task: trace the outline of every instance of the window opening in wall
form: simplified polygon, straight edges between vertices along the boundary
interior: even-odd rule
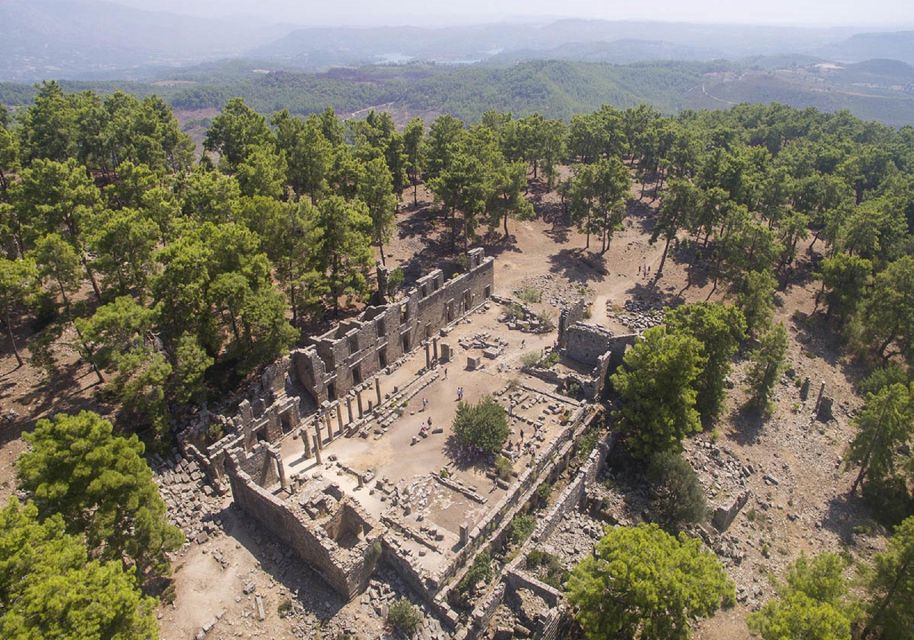
[[[409,318],[409,305],[405,303],[400,306],[401,324],[408,322]]]
[[[469,312],[471,308],[471,297],[472,295],[470,291],[464,291],[464,312]]]
[[[266,435],[265,430],[266,429],[260,429],[255,432],[256,440],[259,442],[269,442]]]
[[[331,382],[327,384],[328,396],[328,400],[332,401],[337,399],[335,387],[335,383]]]
[[[376,324],[376,329],[378,337],[382,337],[386,335],[386,326],[382,318]]]
[[[351,354],[359,351],[358,339],[357,335],[353,335],[348,338],[349,349]]]
[[[491,288],[490,286],[486,286],[484,290],[484,297],[487,299],[491,297]]]
[[[409,333],[405,333],[402,335],[402,339],[403,351],[407,353],[410,349],[410,340]]]
[[[382,369],[387,367],[387,352],[386,347],[381,347],[378,351],[379,364]]]
[[[356,365],[351,368],[351,372],[353,381],[353,384],[357,385],[362,383],[362,377],[360,367],[360,365]]]

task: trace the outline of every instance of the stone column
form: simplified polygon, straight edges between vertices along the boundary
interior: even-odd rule
[[[361,394],[361,389],[357,388],[356,391],[356,396],[358,412],[359,418],[363,418],[364,412]]]
[[[381,393],[379,377],[376,376],[374,380],[377,401],[377,405],[380,406],[382,401],[382,397]]]
[[[349,423],[352,423],[354,420],[352,404],[352,399],[351,395],[346,395],[346,403],[348,418]]]
[[[323,445],[322,440],[321,430],[322,426],[321,423],[320,418],[317,418],[315,422],[315,446],[317,451],[321,450]]]
[[[460,525],[459,530],[459,543],[462,548],[467,545],[469,541],[469,525],[465,522]]]
[[[826,384],[824,380],[823,382],[822,380],[817,399],[816,401],[814,410],[818,413],[819,408],[824,392]]]
[[[276,465],[281,485],[284,490],[288,490],[288,485],[284,465],[279,451],[271,450],[270,453],[273,460]]]
[[[430,353],[430,345],[427,339],[424,343],[426,368],[430,368],[431,364]]]
[[[439,358],[438,343],[438,338],[433,336],[432,340],[433,354],[433,359],[436,363]]]
[[[358,488],[363,488],[364,484],[364,480],[362,474],[358,473],[360,474],[356,474]]]
[[[311,457],[311,439],[309,433],[305,427],[301,427],[299,431],[304,446],[303,457],[306,459]]]
[[[339,435],[343,435],[343,424],[341,404],[338,401],[336,404],[336,415],[338,426],[339,431]]]
[[[328,443],[333,440],[333,435],[334,437],[332,426],[331,416],[331,412],[328,410],[324,415],[324,420],[327,430]]]
[[[316,461],[317,465],[321,465],[322,463],[321,449],[319,445],[319,438],[316,434],[314,437],[315,445],[315,449],[314,449]]]

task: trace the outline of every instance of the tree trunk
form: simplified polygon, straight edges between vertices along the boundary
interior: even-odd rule
[[[910,565],[910,561],[906,561],[899,567],[894,581],[867,624],[865,626],[860,636],[862,640],[866,640],[870,633],[871,628],[884,611],[895,594],[906,574]]]
[[[508,222],[508,212],[506,209],[504,216],[503,221],[505,237],[506,241],[509,237]]]
[[[672,237],[667,235],[660,263],[657,270],[655,274],[655,280],[659,278],[662,273],[664,267]]]
[[[17,368],[23,366],[24,362],[19,352],[15,338],[9,310],[7,310],[5,318],[9,338],[17,364]]]
[[[867,471],[872,453],[881,434],[882,433],[880,429],[876,429],[868,445],[867,450],[861,463],[861,468],[850,490],[850,494],[855,494]],[[880,415],[879,421],[881,424],[885,416],[885,410],[884,408]]]
[[[86,342],[78,326],[73,320],[70,312],[69,303],[67,303],[66,312],[67,310],[67,316],[76,333],[80,343],[88,357],[86,359],[96,375],[100,384],[105,384],[105,379],[95,361],[94,351]]]
[[[96,299],[100,304],[102,301],[102,297],[100,289],[93,272],[84,253],[80,250],[81,257],[81,261],[85,269],[93,289]]]
[[[386,265],[386,261],[384,252],[383,247],[383,243],[379,242],[378,245],[382,265]]]
[[[414,208],[418,208],[417,193],[418,182],[414,181],[413,184],[414,207]]]

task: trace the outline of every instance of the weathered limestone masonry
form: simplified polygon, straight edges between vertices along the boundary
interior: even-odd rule
[[[578,362],[591,366],[596,366],[602,356],[608,352],[612,353],[609,363],[610,370],[615,370],[621,363],[626,349],[637,341],[637,334],[616,335],[605,327],[576,321],[565,330],[563,343],[564,355]]]
[[[419,279],[401,302],[368,308],[354,320],[345,321],[328,333],[311,338],[312,345],[292,352],[266,368],[249,399],[241,401],[237,415],[230,417],[205,413],[179,435],[178,440],[184,454],[196,460],[210,477],[218,490],[225,490],[227,452],[239,447],[248,452],[259,441],[274,442],[308,422],[308,431],[315,419],[323,421],[323,438],[328,439],[357,423],[382,400],[377,378],[371,391],[369,378],[380,371],[397,365],[398,360],[430,339],[439,347],[434,333],[483,304],[494,291],[494,259],[485,256],[482,247],[468,251],[468,271],[445,281],[442,271],[436,270]],[[212,443],[213,432],[223,434]]]
[[[314,345],[292,353],[293,366],[297,379],[318,403],[344,397],[352,388],[432,337],[438,330],[469,312],[490,297],[494,288],[494,258],[485,257],[482,248],[468,251],[469,270],[445,282],[442,271],[436,270],[420,279],[404,300],[394,304],[368,308],[356,319],[342,323],[335,329],[312,339]]]
[[[271,475],[272,466],[268,446],[261,442],[249,456],[236,449],[228,459],[228,473],[235,502],[291,548],[316,571],[342,596],[349,600],[364,591],[380,556],[379,536],[383,530],[360,506],[332,485],[322,487],[318,507],[309,513],[305,505],[311,506],[303,497],[297,502],[283,499],[264,487],[276,481]],[[252,477],[251,472],[266,481],[264,486]]]

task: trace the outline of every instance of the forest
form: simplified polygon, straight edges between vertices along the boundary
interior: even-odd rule
[[[479,243],[508,242],[512,224],[536,216],[528,197],[532,184],[560,193],[564,220],[584,232],[586,252],[605,255],[634,201],[660,202],[651,240],[664,248],[655,282],[671,255],[686,256],[690,274],[705,274],[732,304],[696,302],[671,312],[664,326],[648,331],[611,381],[619,399],[614,418],[633,457],[646,459],[676,450],[683,438],[714,425],[723,398],[729,365],[738,352],[750,360],[751,405],[763,415],[783,368],[786,329],[772,320],[776,294],[798,276],[797,255],[815,251],[816,314],[806,321],[840,341],[844,352],[865,371],[858,390],[865,398],[845,463],[859,472],[854,486],[895,533],[890,544],[862,574],[860,594],[840,588],[843,559],[828,554],[797,564],[774,599],[750,621],[761,638],[909,638],[914,608],[914,382],[914,130],[861,121],[845,112],[831,114],[776,105],[741,105],[725,111],[687,111],[672,117],[644,105],[621,109],[608,106],[564,120],[486,110],[472,126],[449,114],[397,128],[389,113],[371,111],[364,119],[342,121],[331,108],[301,118],[284,110],[265,116],[240,98],[229,98],[209,124],[202,150],[195,149],[166,102],[156,95],[69,93],[54,81],[40,84],[29,107],[0,113],[0,318],[15,359],[55,375],[51,347],[66,334],[97,379],[100,399],[117,407],[115,424],[88,412],[42,420],[26,438],[32,448],[17,461],[18,486],[30,496],[28,503],[13,499],[0,513],[0,547],[18,550],[0,572],[0,629],[6,638],[155,638],[154,597],[167,597],[168,553],[181,545],[181,533],[167,522],[143,452],[169,450],[174,432],[206,401],[215,401],[318,328],[370,303],[376,259],[383,261],[401,209],[408,208],[421,184],[428,188],[449,231],[451,258]],[[589,637],[600,637],[627,613],[608,621],[595,612],[596,577],[581,567],[569,587]],[[671,637],[669,628],[650,629],[628,621],[646,637]],[[71,602],[47,601],[62,580]],[[715,575],[717,600],[728,592]],[[404,284],[402,271],[391,279],[392,289]]]

